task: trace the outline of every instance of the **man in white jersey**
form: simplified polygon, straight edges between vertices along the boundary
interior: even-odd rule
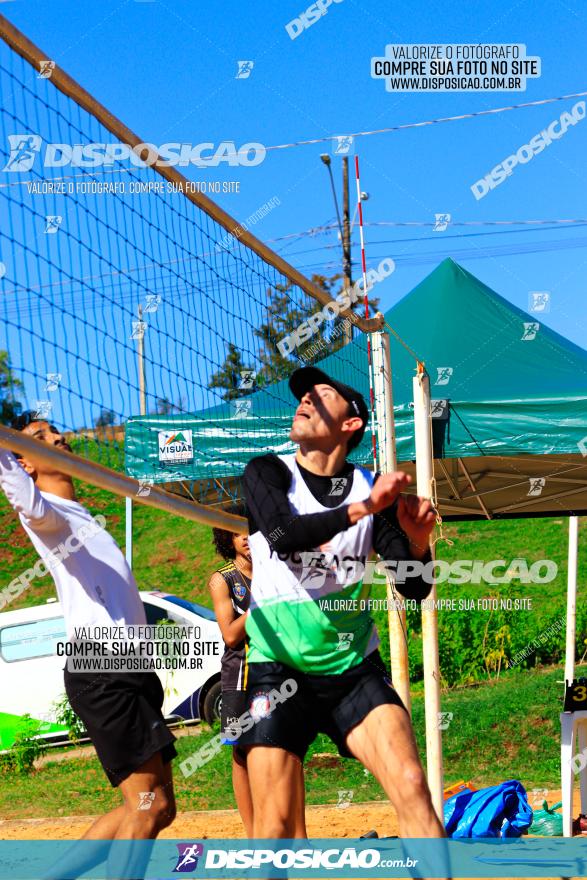
[[[121,627],[146,624],[145,613],[133,575],[117,544],[104,529],[97,528],[91,514],[76,500],[72,478],[33,456],[25,457],[0,449],[0,484],[40,557],[51,571],[64,615],[68,638],[73,639],[77,627]],[[151,839],[172,822],[175,815],[175,803],[170,760],[175,756],[174,737],[166,726],[161,710],[164,693],[160,682],[155,672],[72,672],[64,668],[65,689],[72,707],[82,720],[110,783],[121,790],[123,804],[95,821],[84,836],[83,840]],[[12,426],[42,443],[71,452],[71,448],[57,429],[32,413],[24,413]],[[58,549],[67,544],[68,553]]]
[[[245,628],[249,639],[247,704],[256,724],[241,736],[240,745],[248,749],[247,761],[254,809],[254,837],[293,837],[291,790],[308,747],[320,731],[330,736],[343,756],[357,758],[378,779],[397,811],[401,837],[445,837],[444,828],[436,816],[417,750],[409,716],[390,682],[377,649],[379,639],[368,609],[369,584],[362,584],[365,566],[374,551],[387,562],[424,563],[430,560],[429,539],[436,517],[428,500],[401,494],[411,480],[404,472],[374,476],[369,472],[346,461],[347,454],[359,444],[368,421],[368,410],[360,393],[311,366],[294,371],[289,386],[299,402],[289,437],[300,446],[294,455],[265,455],[251,460],[245,470],[244,487],[249,516],[249,546],[254,564],[249,617]],[[431,588],[419,575],[396,581],[402,595],[422,601]],[[273,706],[268,694],[292,677],[298,685],[293,696]]]

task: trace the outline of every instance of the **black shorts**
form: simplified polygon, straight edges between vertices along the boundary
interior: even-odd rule
[[[240,689],[224,689],[223,687],[221,701],[221,736],[223,745],[236,746],[239,742],[240,731],[233,729],[235,724],[245,712],[247,708],[246,690]]]
[[[72,708],[81,719],[94,746],[99,760],[112,786],[117,786],[160,750],[164,764],[170,762],[177,754],[174,744],[175,738],[166,725],[161,709],[163,704],[164,692],[160,680],[154,672],[138,673],[72,673],[65,668],[64,673],[65,690]]]
[[[293,753],[303,760],[309,746],[320,732],[329,735],[343,757],[353,757],[346,746],[346,738],[349,732],[367,716],[371,710],[382,704],[397,705],[405,709],[399,696],[392,686],[380,655],[376,650],[355,667],[336,675],[315,675],[304,673],[278,662],[265,662],[249,664],[248,671],[247,708],[255,722],[239,739],[239,746],[261,745],[278,747]],[[298,687],[294,694],[276,703],[270,696],[272,688],[284,695],[289,688],[281,686],[289,679],[294,679]],[[272,701],[275,706],[269,711]]]

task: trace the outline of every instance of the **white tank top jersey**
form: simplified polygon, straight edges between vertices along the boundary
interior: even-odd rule
[[[368,610],[361,610],[362,600],[368,598],[370,587],[362,584],[362,572],[372,552],[373,516],[365,516],[354,525],[335,536],[327,543],[310,551],[277,554],[259,530],[249,537],[253,566],[250,612],[246,627],[249,640],[248,663],[276,661],[312,674],[337,674],[361,662],[379,643],[377,631]],[[292,455],[279,456],[293,475],[287,496],[293,513],[302,515],[332,510],[318,502],[307,486]],[[365,469],[355,466],[352,475],[352,488],[342,504],[363,501],[371,492],[374,477]]]
[[[118,545],[105,529],[98,527],[89,511],[79,503],[45,492],[40,492],[33,481],[10,452],[0,449],[0,486],[19,517],[37,552],[51,572],[64,615],[68,638],[73,639],[75,627],[141,625],[146,623],[145,612],[134,577]],[[8,586],[8,593],[14,595],[22,591],[24,583],[16,577]],[[72,549],[64,554],[58,548],[67,542]],[[55,553],[64,556],[60,561]],[[78,539],[72,540],[74,534]]]

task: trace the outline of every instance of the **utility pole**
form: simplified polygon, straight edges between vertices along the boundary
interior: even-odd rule
[[[350,290],[352,286],[351,238],[350,221],[349,196],[349,182],[348,159],[347,155],[342,157],[343,185],[343,214],[342,237],[343,259],[343,285],[345,290]],[[353,330],[352,325],[350,322],[345,325],[345,339],[347,343],[352,340]]]
[[[137,344],[137,348],[139,392],[139,410],[141,415],[146,415],[146,390],[144,356],[144,335],[145,327],[143,324],[143,313],[142,304],[138,304]],[[132,498],[128,496],[125,499],[125,556],[128,564],[132,569],[133,547],[133,507]]]

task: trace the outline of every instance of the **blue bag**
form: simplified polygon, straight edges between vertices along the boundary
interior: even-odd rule
[[[449,837],[458,838],[503,837],[519,837],[528,830],[532,822],[533,812],[528,803],[526,791],[518,780],[509,780],[496,786],[485,788],[475,792],[464,791],[455,795],[447,800],[444,805],[444,818],[446,831]]]

